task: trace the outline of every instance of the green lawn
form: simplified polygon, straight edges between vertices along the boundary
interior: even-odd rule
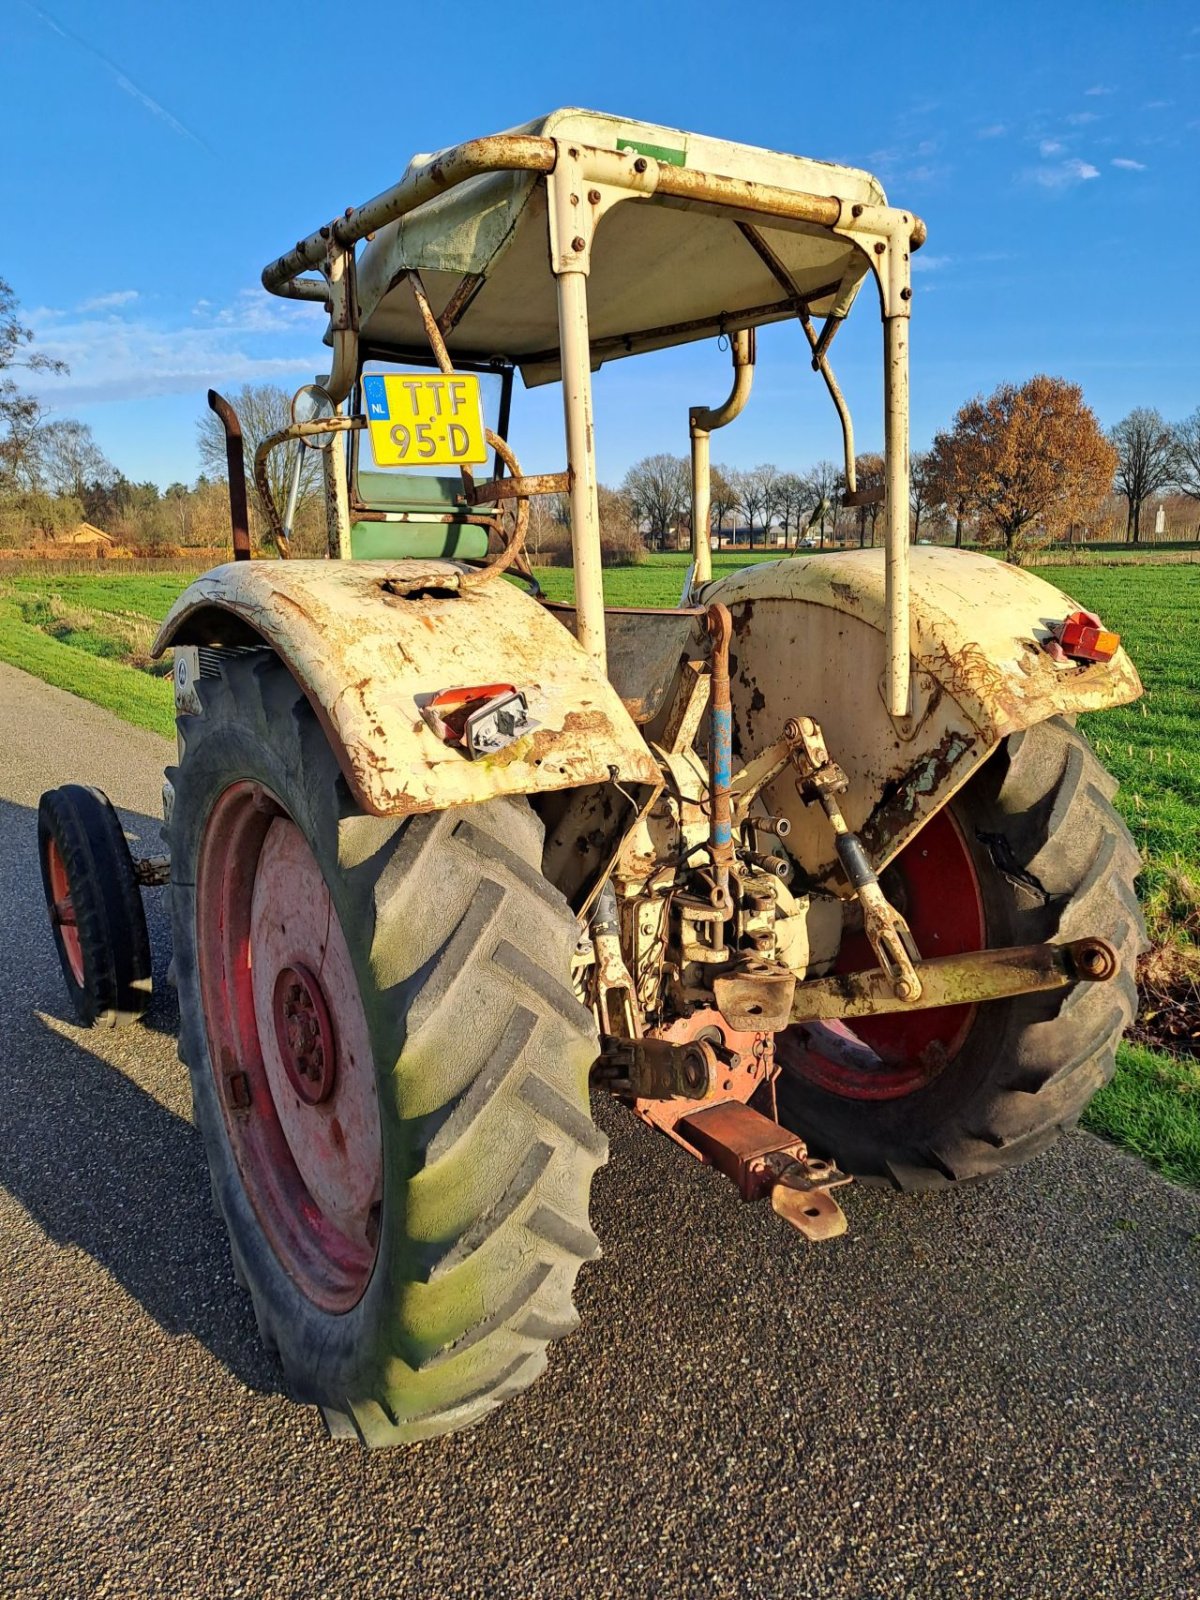
[[[173,695],[170,680],[128,665],[119,644],[126,635],[98,613],[90,626],[70,626],[67,619],[53,617],[49,597],[35,591],[18,590],[14,583],[0,583],[0,659],[38,676],[46,682],[90,700],[131,723],[169,737],[174,737]],[[68,578],[56,584],[75,597]]]
[[[1198,960],[1196,884],[1200,881],[1200,679],[1194,642],[1200,611],[1200,566],[1162,565],[1115,567],[1046,568],[1041,574],[1120,631],[1143,676],[1147,694],[1137,704],[1083,718],[1088,737],[1121,784],[1117,802],[1147,862],[1140,889],[1155,941],[1180,946],[1187,960]],[[0,658],[109,709],[129,722],[169,735],[173,732],[171,685],[146,669],[147,639],[191,574],[87,574],[0,578]],[[1127,1044],[1120,1052],[1117,1079],[1092,1102],[1087,1125],[1141,1155],[1170,1177],[1200,1186],[1200,1063]],[[670,605],[678,601],[689,559],[674,554],[652,556],[640,566],[606,570],[606,598],[616,605]],[[539,578],[550,599],[570,599],[574,577],[567,568],[540,569]],[[743,552],[713,557],[716,573],[735,570],[749,559]]]

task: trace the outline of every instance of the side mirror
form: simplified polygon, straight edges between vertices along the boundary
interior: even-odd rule
[[[327,420],[335,416],[337,409],[332,397],[319,385],[314,383],[303,386],[297,390],[291,401],[291,415],[293,423],[304,423]],[[333,440],[333,432],[328,432],[304,438],[301,442],[309,448],[321,451],[328,449]]]

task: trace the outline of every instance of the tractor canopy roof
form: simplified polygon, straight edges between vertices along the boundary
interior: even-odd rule
[[[600,222],[589,276],[588,299],[593,364],[789,317],[801,300],[815,316],[847,308],[869,266],[851,240],[807,222],[738,210],[736,203],[659,193],[615,206]],[[435,313],[448,325],[447,349],[462,362],[502,359],[518,366],[528,385],[560,377],[555,279],[550,269],[546,184],[540,171],[498,171],[469,178],[383,226],[364,246],[356,267],[361,341],[375,351],[410,352],[428,347],[404,273],[419,270]],[[870,205],[887,204],[879,182],[863,171],[585,110],[563,108],[511,132],[613,150],[635,150],[663,164],[776,189]]]

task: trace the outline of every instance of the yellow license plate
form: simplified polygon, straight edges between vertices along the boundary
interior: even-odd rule
[[[402,467],[481,464],[488,458],[478,377],[471,374],[390,373],[363,376],[363,396],[374,458],[378,467]]]

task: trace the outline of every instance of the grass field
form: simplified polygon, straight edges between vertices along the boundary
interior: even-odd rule
[[[170,736],[175,732],[171,683],[148,669],[148,651],[159,621],[190,576],[176,572],[169,575],[42,575],[0,579],[0,660],[19,666],[50,683],[95,702],[133,724]]]
[[[1143,854],[1145,869],[1139,886],[1150,930],[1168,968],[1195,970],[1200,963],[1200,919],[1195,886],[1200,880],[1200,680],[1194,643],[1200,611],[1200,565],[1111,566],[1089,563],[1066,571],[1060,566],[1042,574],[1120,631],[1141,672],[1147,693],[1139,703],[1081,719],[1102,760],[1121,782],[1118,804]],[[155,627],[191,575],[182,573],[53,575],[38,572],[0,579],[0,658],[113,711],[128,721],[167,735],[173,733],[172,688],[146,656]],[[1089,1109],[1088,1125],[1146,1158],[1169,1176],[1200,1187],[1200,1060],[1128,1044],[1121,1050],[1118,1076]],[[607,599],[617,605],[671,605],[678,599],[687,564],[685,556],[663,555],[635,567],[609,569],[605,575]],[[538,573],[551,599],[571,598],[572,573],[555,567]],[[713,558],[717,573],[747,564],[741,552]]]

